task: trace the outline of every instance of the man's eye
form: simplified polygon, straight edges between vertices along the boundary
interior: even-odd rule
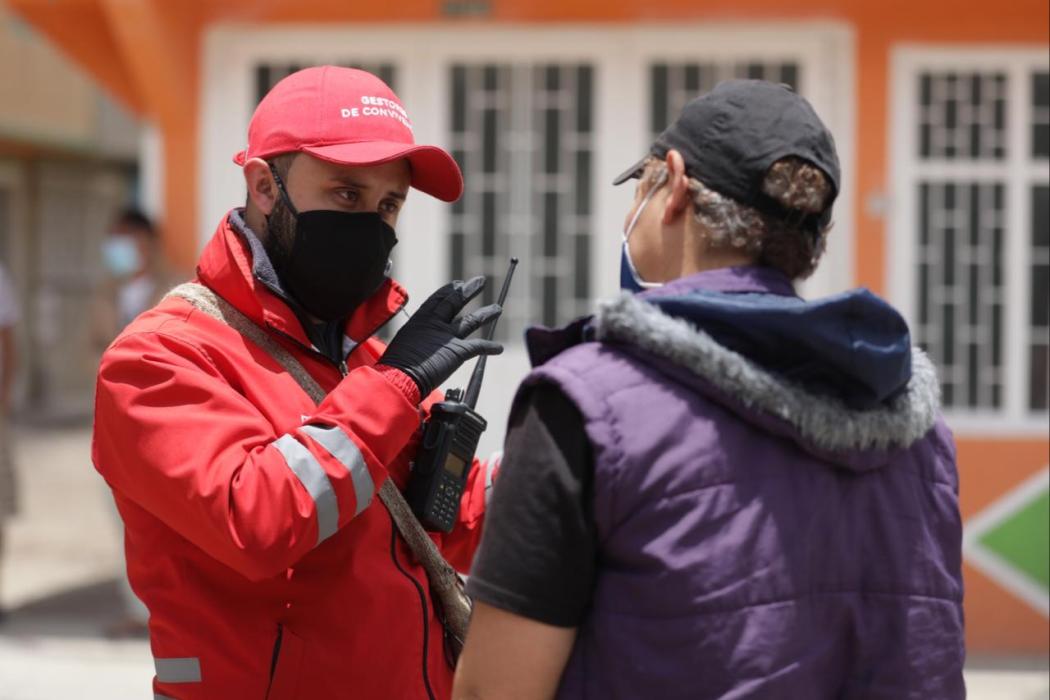
[[[356,203],[358,199],[358,193],[353,190],[341,190],[337,192],[337,195],[345,200],[350,203]]]
[[[386,201],[381,204],[381,209],[383,213],[393,214],[398,212],[400,207],[400,203],[393,201]]]

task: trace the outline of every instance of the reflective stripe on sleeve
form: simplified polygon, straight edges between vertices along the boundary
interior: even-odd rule
[[[201,672],[199,658],[195,657],[186,657],[184,658],[154,658],[156,677],[159,682],[176,684],[181,683],[196,683],[201,681]]]
[[[298,478],[315,503],[318,527],[318,545],[337,531],[339,516],[338,501],[324,468],[303,444],[290,435],[284,435],[272,444],[281,453],[289,467]]]
[[[361,513],[370,503],[374,494],[374,484],[361,451],[353,441],[340,428],[314,425],[307,425],[301,429],[330,453],[350,474],[356,497],[356,505],[355,516]]]
[[[175,700],[175,699],[165,695],[155,693],[153,697],[154,697],[154,700]]]

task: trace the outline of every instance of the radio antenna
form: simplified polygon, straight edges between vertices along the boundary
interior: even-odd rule
[[[478,359],[466,389],[463,401],[470,408],[475,408],[480,393],[481,385],[485,372],[487,357],[483,355]],[[513,275],[519,259],[513,256],[510,260],[509,268],[501,289],[497,303],[502,307],[505,302]],[[498,316],[486,328],[484,339],[489,340],[493,339],[498,320]]]

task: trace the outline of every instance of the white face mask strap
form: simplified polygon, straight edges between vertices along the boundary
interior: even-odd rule
[[[635,212],[624,233],[624,242],[628,240],[636,224],[645,208],[657,190],[667,182],[668,178],[668,172],[664,168],[658,175]]]
[[[642,288],[649,289],[660,287],[662,283],[645,281],[641,277],[635,266],[629,250],[628,240],[640,216],[656,191],[668,181],[668,170],[662,170],[645,195],[624,233],[623,242],[626,261],[635,282]]]

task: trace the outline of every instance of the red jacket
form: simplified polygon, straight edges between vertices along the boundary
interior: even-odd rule
[[[314,351],[292,310],[253,276],[250,249],[226,218],[202,254],[197,278],[275,336],[330,394],[318,407],[272,359],[233,330],[180,299],[167,299],[132,323],[104,354],[99,372],[93,450],[94,465],[110,485],[125,523],[128,576],[135,592],[149,608],[156,697],[190,699],[447,698],[452,680],[425,573],[396,532],[387,510],[374,495],[388,476],[403,489],[424,414],[413,399],[418,392],[403,373],[374,367],[385,346],[371,335],[402,308],[408,296],[392,281],[354,313],[345,332],[357,345],[346,358],[347,373]],[[484,468],[474,468],[464,499],[458,528],[438,542],[454,566],[466,571],[479,538],[484,507]]]

